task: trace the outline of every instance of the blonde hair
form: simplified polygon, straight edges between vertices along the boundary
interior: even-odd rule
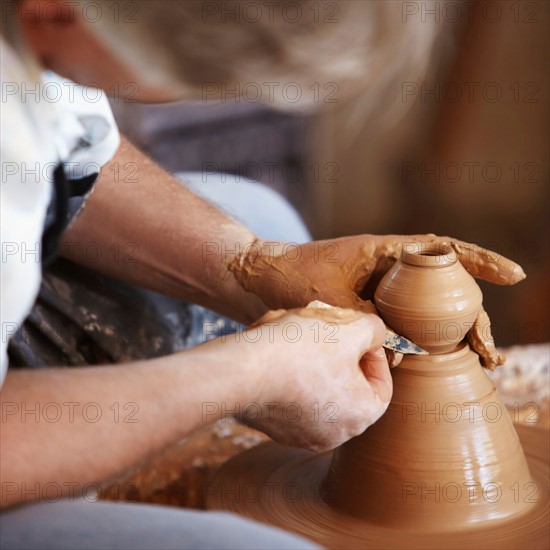
[[[97,22],[89,25],[120,58],[152,83],[183,88],[185,93],[204,96],[205,90],[224,89],[237,92],[250,83],[281,89],[289,83],[297,84],[303,93],[301,99],[295,102],[296,90],[290,100],[281,93],[273,93],[269,99],[276,107],[291,109],[312,107],[317,103],[331,103],[352,98],[361,98],[366,111],[375,106],[401,103],[401,81],[416,80],[425,72],[440,25],[420,18],[404,18],[403,2],[391,0],[347,0],[335,2],[314,0],[227,1],[219,0],[100,0],[105,15]],[[117,6],[117,18],[112,7]]]

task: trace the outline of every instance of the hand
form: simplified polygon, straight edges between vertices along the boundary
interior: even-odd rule
[[[302,447],[317,451],[329,450],[360,434],[384,413],[391,398],[392,382],[386,358],[381,345],[384,339],[385,326],[377,316],[337,308],[329,311],[313,309],[269,312],[223,353],[236,353],[239,361],[251,363],[252,368],[247,376],[249,384],[254,387],[253,402],[242,409],[237,417],[242,421],[264,432],[282,444]]]
[[[498,284],[515,284],[526,277],[520,266],[504,257],[473,244],[466,243],[447,237],[438,237],[434,235],[385,236],[361,235],[326,241],[318,241],[300,245],[259,241],[245,250],[229,267],[237,280],[245,289],[254,293],[271,309],[301,307],[314,300],[319,300],[335,306],[350,308],[369,313],[376,313],[376,308],[370,300],[379,281],[400,255],[403,243],[446,241],[455,249],[462,264],[471,275]],[[491,335],[489,318],[483,310],[468,335],[472,347],[479,354],[483,365],[491,370],[503,363],[504,358],[496,349]]]

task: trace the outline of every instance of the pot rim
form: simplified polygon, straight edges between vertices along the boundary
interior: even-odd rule
[[[401,258],[403,263],[414,266],[435,268],[451,266],[458,261],[458,257],[451,244],[447,242],[436,241],[426,243],[422,242],[408,243],[403,244]]]

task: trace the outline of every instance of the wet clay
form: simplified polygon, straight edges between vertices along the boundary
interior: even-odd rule
[[[504,363],[505,358],[496,348],[492,335],[490,319],[482,306],[482,294],[475,281],[458,260],[457,245],[442,243],[404,244],[401,259],[386,274],[375,291],[375,301],[378,311],[390,327],[433,353],[450,350],[466,336],[472,349],[479,354],[482,366],[491,370]]]
[[[505,358],[504,354],[497,350],[492,336],[491,327],[491,323],[488,315],[482,307],[472,328],[467,335],[468,341],[473,350],[477,352],[480,356],[481,365],[490,370],[494,370],[497,367],[505,363]]]
[[[471,275],[499,284],[514,284],[524,279],[525,275],[520,266],[504,257],[475,245],[448,238],[438,238],[433,235],[400,236],[392,235],[383,237],[366,235],[297,245],[256,240],[242,251],[228,266],[229,270],[244,289],[257,295],[269,309],[294,308],[304,307],[313,300],[320,300],[334,306],[359,310],[368,313],[376,313],[376,308],[370,300],[379,281],[400,256],[405,242],[419,253],[434,243],[442,241],[451,247],[460,262]],[[474,350],[482,357],[482,365],[492,369],[503,361],[496,351],[490,332],[490,324],[486,315],[483,323],[473,323],[473,330],[468,334]],[[393,365],[399,364],[399,357],[390,358]]]
[[[394,393],[387,412],[372,426],[331,453],[317,454],[268,443],[230,460],[216,475],[208,503],[209,508],[233,510],[296,532],[330,548],[548,548],[548,432],[532,428],[521,432],[521,441],[489,377],[461,333],[450,336],[433,329],[441,342],[430,333],[415,342],[432,352],[427,356],[405,356],[398,368],[392,370]],[[381,315],[391,328],[398,331],[404,319],[386,316],[384,307],[401,303],[403,315],[413,315],[413,322],[442,320],[459,324],[466,310],[472,323],[481,305],[481,294],[467,273],[448,270],[458,264],[455,250],[438,246],[425,255],[403,259],[386,276],[389,281],[380,285],[377,295],[382,304]],[[401,276],[410,266],[414,275]]]
[[[394,393],[387,413],[361,436],[353,439],[335,451],[326,483],[339,487],[332,504],[345,513],[354,515],[376,524],[412,529],[417,528],[428,532],[458,530],[479,523],[486,523],[528,513],[534,503],[518,497],[509,487],[516,483],[521,487],[529,486],[532,480],[523,452],[511,420],[497,394],[493,383],[480,366],[478,357],[463,343],[455,352],[429,356],[406,356],[393,374]]]
[[[265,324],[273,323],[291,312],[302,317],[319,319],[328,323],[333,323],[346,324],[357,320],[362,316],[358,311],[349,309],[334,308],[331,306],[327,306],[321,302],[315,301],[310,303],[307,307],[293,310],[280,309],[278,310],[270,310],[249,327],[252,328]]]
[[[537,428],[518,426],[517,430],[533,477],[533,485],[526,486],[521,498],[537,501],[525,515],[516,515],[505,519],[473,524],[464,530],[437,531],[438,515],[432,515],[431,524],[435,529],[426,529],[424,525],[415,529],[367,521],[357,516],[345,514],[332,504],[339,493],[339,486],[325,481],[331,462],[331,453],[318,454],[305,450],[286,448],[272,442],[262,444],[233,458],[222,467],[208,485],[208,508],[229,510],[259,521],[266,522],[306,537],[329,549],[363,549],[367,548],[452,550],[477,549],[547,549],[549,544],[548,531],[548,517],[550,510],[548,495],[548,431]],[[393,516],[394,512],[391,507],[381,508],[384,504],[380,502],[381,514]],[[436,496],[425,489],[426,501]],[[449,489],[447,498],[453,498]],[[357,484],[364,487],[360,478]]]
[[[461,264],[454,249],[448,244],[434,243],[424,247],[418,254],[415,248],[403,247],[402,258],[385,275],[375,291],[375,303],[379,313],[390,328],[414,342],[430,353],[439,353],[451,351],[464,339],[476,320],[482,304],[482,294],[474,279]]]

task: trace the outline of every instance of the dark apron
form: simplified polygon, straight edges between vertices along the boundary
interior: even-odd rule
[[[97,178],[97,174],[78,181],[68,181],[61,164],[55,169],[52,198],[48,210],[42,244],[42,259],[43,273],[40,291],[32,310],[21,328],[10,340],[8,348],[10,367],[31,367],[70,366],[108,364],[158,357],[187,349],[219,335],[234,332],[240,325],[207,309],[130,285],[57,257],[58,242],[63,232],[82,207]]]

